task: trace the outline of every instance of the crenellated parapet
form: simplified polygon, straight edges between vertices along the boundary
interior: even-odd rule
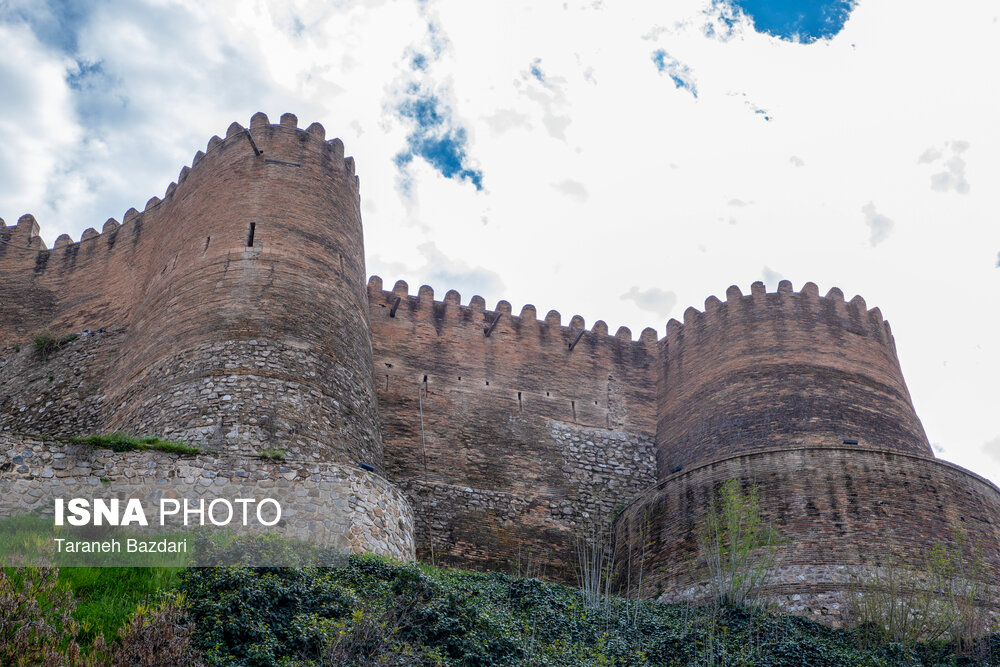
[[[442,561],[474,567],[508,568],[520,558],[543,558],[551,575],[572,579],[574,529],[597,511],[610,513],[621,496],[637,492],[655,480],[653,446],[657,350],[655,330],[646,328],[636,341],[626,327],[611,335],[601,320],[588,327],[581,316],[572,316],[567,323],[557,310],[540,317],[533,305],[525,305],[516,315],[509,301],[501,300],[491,309],[480,295],[465,301],[457,291],[448,291],[440,301],[426,284],[413,294],[403,280],[386,289],[378,276],[369,279],[368,292],[376,383],[385,436],[387,474],[404,488],[421,518],[417,531],[419,552]]]
[[[369,299],[374,297],[390,301],[395,310],[390,307],[393,318],[402,306],[404,313],[416,318],[446,319],[450,322],[478,323],[481,318],[486,325],[483,332],[486,338],[494,332],[489,328],[503,322],[510,328],[526,327],[533,331],[541,331],[543,327],[547,329],[546,333],[554,339],[568,339],[567,348],[579,343],[582,338],[581,331],[589,339],[596,342],[609,337],[609,327],[603,320],[598,320],[588,331],[583,316],[573,315],[567,325],[562,325],[562,316],[557,310],[550,310],[544,318],[539,318],[535,305],[525,304],[518,315],[513,315],[511,303],[501,299],[492,310],[486,308],[486,303],[482,296],[474,295],[467,304],[462,304],[462,296],[455,290],[449,290],[442,301],[435,301],[433,288],[423,284],[415,295],[410,295],[408,284],[402,280],[397,281],[391,290],[384,290],[382,278],[378,276],[371,276],[368,283]],[[648,347],[656,342],[657,336],[655,329],[648,327],[643,330],[637,340],[633,340],[633,334],[628,327],[620,326],[614,336],[616,340],[629,343],[639,343]]]
[[[101,233],[88,228],[77,242],[62,235],[51,250],[44,248],[35,219],[25,215],[16,228],[0,228],[0,337],[21,342],[42,331],[62,333],[110,328],[122,331],[117,362],[106,369],[102,421],[105,428],[174,436],[209,447],[252,453],[279,439],[283,448],[315,458],[382,466],[381,441],[372,378],[358,179],[339,139],[327,140],[324,128],[316,122],[302,130],[293,114],[286,114],[274,125],[260,112],[245,126],[233,122],[223,138],[215,135],[159,197],[150,198],[142,210],[128,209],[119,222],[108,219]]]
[[[807,283],[796,293],[788,281],[780,282],[777,292],[767,293],[763,282],[754,283],[746,296],[734,285],[727,290],[725,300],[709,297],[702,312],[690,307],[684,314],[684,322],[669,321],[665,338],[660,341],[663,362],[659,381],[657,437],[660,475],[717,456],[766,447],[794,445],[838,445],[848,442],[928,455],[932,455],[924,431],[915,413],[899,365],[891,329],[877,308],[869,310],[860,295],[846,302],[841,289],[833,288],[823,297],[814,283]]]
[[[773,293],[756,281],[745,295],[736,285],[669,322],[661,339],[651,327],[639,333],[550,311],[462,296],[452,289],[436,300],[434,289],[367,278],[356,164],[318,122],[301,129],[292,113],[273,123],[260,113],[208,141],[163,193],[74,239],[62,234],[48,250],[32,215],[0,226],[0,379],[0,431],[62,437],[111,430],[176,439],[200,446],[199,462],[310,494],[338,488],[352,502],[367,488],[374,504],[363,511],[337,503],[322,508],[356,538],[351,546],[407,556],[414,540],[420,555],[464,567],[510,568],[528,561],[555,577],[573,580],[577,540],[593,523],[617,516],[617,553],[649,554],[641,596],[699,600],[706,582],[697,571],[697,528],[720,485],[731,478],[761,488],[762,508],[785,537],[778,555],[784,578],[770,593],[819,605],[845,596],[844,567],[869,567],[889,534],[908,559],[924,552],[960,524],[987,547],[1000,544],[995,518],[1000,499],[996,488],[934,458],[906,388],[889,323],[861,297],[781,281]],[[32,493],[50,478],[80,481],[63,463],[63,445],[46,445],[42,467],[21,449],[9,455],[17,477],[10,493]],[[57,354],[44,362],[26,342],[46,330],[62,341]],[[137,454],[94,459],[126,478],[145,460]],[[165,464],[145,476],[190,477],[181,463]],[[283,463],[261,462],[264,449],[284,449]],[[1000,561],[987,562],[995,582]],[[388,533],[392,549],[377,541]]]
[[[338,138],[326,140],[324,127],[316,121],[305,129],[298,128],[297,117],[290,113],[283,114],[279,124],[270,124],[266,114],[258,111],[251,119],[249,128],[234,121],[227,130],[225,139],[215,136],[210,139],[204,151],[200,150],[195,154],[190,165],[182,167],[177,179],[169,184],[162,198],[154,196],[149,199],[141,211],[131,207],[123,214],[122,223],[111,217],[103,224],[101,232],[91,227],[85,230],[77,242],[69,234],[62,234],[55,240],[52,250],[69,249],[85,242],[103,239],[107,250],[113,250],[120,229],[134,233],[136,222],[141,228],[143,218],[152,214],[175,197],[183,197],[186,191],[183,185],[203,166],[213,161],[205,159],[229,145],[249,142],[253,148],[255,131],[271,134],[277,129],[284,132],[294,131],[300,141],[312,143],[331,170],[344,172],[347,184],[352,185],[359,205],[359,179],[355,172],[354,157],[346,157],[343,142]],[[44,251],[49,250],[40,235],[41,227],[32,214],[25,214],[19,218],[16,226],[8,227],[0,217],[0,244],[19,250]],[[265,163],[301,166],[291,162],[283,161],[276,155],[263,157]],[[1,248],[0,262],[9,261]]]

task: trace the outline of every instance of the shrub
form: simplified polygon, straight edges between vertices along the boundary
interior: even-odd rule
[[[191,644],[193,625],[188,618],[181,599],[165,598],[157,607],[141,607],[127,625],[119,631],[120,638],[108,645],[101,634],[94,642],[94,656],[115,665],[140,665],[146,667],[183,665],[193,667],[203,667],[200,657]]]
[[[740,605],[755,602],[768,579],[774,563],[777,534],[762,518],[757,488],[753,485],[743,490],[738,479],[726,481],[712,499],[698,538],[700,552],[708,567],[710,583],[714,600],[718,603]]]
[[[78,626],[71,615],[75,607],[72,593],[57,586],[58,569],[52,568],[24,568],[10,574],[0,567],[0,664],[13,666],[30,665],[56,667],[68,664],[79,664],[81,650],[75,640]]]
[[[891,544],[887,556],[870,568],[857,568],[851,575],[858,592],[852,600],[852,616],[864,633],[879,639],[913,644],[919,641],[931,641],[947,637],[964,649],[972,649],[988,630],[988,619],[984,606],[988,592],[983,582],[985,568],[981,554],[961,529],[952,528],[952,538],[948,543],[936,542],[916,567],[905,561]]]
[[[33,346],[41,361],[46,361],[54,354],[70,342],[77,338],[78,334],[69,334],[62,337],[58,337],[49,332],[44,332],[35,336],[33,340]]]

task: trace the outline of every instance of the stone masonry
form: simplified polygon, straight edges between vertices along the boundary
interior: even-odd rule
[[[630,554],[616,575],[626,590],[634,555],[643,553],[644,585],[628,593],[664,599],[703,598],[706,584],[693,537],[713,493],[729,478],[758,486],[766,514],[784,538],[768,594],[791,612],[815,613],[836,624],[851,583],[841,575],[852,568],[875,567],[878,552],[894,549],[912,560],[959,529],[987,550],[986,585],[1000,582],[1000,490],[970,472],[935,459],[906,389],[889,323],[860,297],[782,281],[773,294],[755,282],[747,295],[735,286],[667,324],[665,336],[648,327],[636,339],[626,327],[611,335],[606,324],[524,307],[516,314],[505,300],[488,309],[483,298],[435,291],[366,277],[358,180],[341,143],[316,123],[302,130],[291,113],[274,125],[261,113],[208,142],[163,194],[75,241],[63,235],[47,250],[30,215],[0,229],[0,490],[3,513],[43,508],[56,491],[152,477],[195,493],[201,479],[259,480],[324,500],[308,509],[332,532],[324,541],[348,540],[349,548],[486,569],[529,569],[573,582],[577,541],[595,526],[614,524],[615,552]],[[202,448],[195,458],[140,452],[85,451],[65,443],[71,436],[115,431],[177,439]],[[33,348],[33,338],[47,332],[64,343],[45,360]],[[266,461],[261,451],[284,449],[286,461]],[[299,516],[314,537],[318,524]]]

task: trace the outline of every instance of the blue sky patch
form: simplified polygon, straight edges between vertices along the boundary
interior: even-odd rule
[[[856,0],[722,0],[750,18],[756,31],[774,36],[787,41],[795,41],[809,44],[821,39],[830,39],[840,32],[856,4]]]
[[[481,171],[467,166],[467,134],[464,128],[455,126],[450,111],[435,94],[420,90],[415,83],[407,88],[407,98],[397,106],[397,110],[401,118],[411,121],[412,128],[406,139],[406,149],[397,154],[394,160],[397,167],[403,172],[415,157],[420,157],[447,178],[472,183],[478,190],[482,190],[483,175]]]
[[[696,98],[698,98],[697,87],[689,67],[678,61],[672,57],[663,49],[659,49],[653,52],[651,58],[658,71],[668,75],[674,84],[676,88],[686,90]]]
[[[530,74],[541,83],[544,85],[546,85],[545,75],[540,66],[541,64],[541,58],[536,58],[532,63],[529,69]]]
[[[78,34],[88,19],[95,3],[90,0],[47,0],[30,3],[0,3],[0,22],[11,23],[26,23],[35,35],[37,39],[47,46],[68,54],[75,54],[78,50]]]

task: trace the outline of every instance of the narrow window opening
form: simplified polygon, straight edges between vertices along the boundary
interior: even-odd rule
[[[387,373],[385,376],[385,390],[388,391],[389,387],[389,376]]]
[[[573,417],[574,423],[577,419],[575,404],[575,401],[571,401],[571,402]]]
[[[247,247],[252,247],[254,243],[255,227],[255,223],[251,222],[249,226],[249,231],[247,241]]]
[[[210,243],[211,237],[209,236],[207,236],[204,250],[207,251],[208,248]]]
[[[518,395],[519,409],[520,411],[522,408],[522,392],[518,392],[517,397]]]
[[[489,381],[486,381],[486,386],[489,386]]]
[[[546,392],[546,396],[549,397],[550,395],[550,393],[548,392]]]
[[[461,381],[462,377],[461,379],[461,376],[458,376],[458,381]]]
[[[423,377],[423,383],[425,383],[425,385],[428,381],[428,377],[429,376],[425,375]]]

